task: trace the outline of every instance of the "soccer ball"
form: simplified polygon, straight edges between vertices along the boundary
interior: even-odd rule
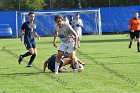
[[[78,72],[82,72],[84,70],[84,66],[81,64],[79,64]]]

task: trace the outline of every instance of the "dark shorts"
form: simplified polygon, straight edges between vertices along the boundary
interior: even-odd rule
[[[34,40],[24,40],[24,44],[27,50],[31,48],[36,48],[36,44]]]
[[[140,38],[140,30],[138,31],[131,32],[130,30],[130,37],[134,39],[136,36],[136,38]]]
[[[55,64],[56,54],[52,55],[48,60],[48,69],[49,69],[53,72],[55,72]],[[63,63],[61,60],[59,68],[61,68]]]

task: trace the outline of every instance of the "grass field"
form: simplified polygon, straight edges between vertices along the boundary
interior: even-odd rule
[[[85,67],[85,71],[81,73],[73,73],[69,66],[67,66],[70,72],[66,73],[60,73],[57,75],[52,75],[48,70],[44,74],[41,70],[43,66],[44,61],[53,54],[57,52],[57,49],[53,48],[52,42],[54,37],[42,37],[40,41],[36,40],[37,44],[38,54],[34,62],[34,67],[30,68],[26,68],[26,63],[29,59],[29,57],[25,58],[21,65],[18,64],[17,60],[18,55],[22,54],[26,52],[26,50],[23,44],[24,43],[17,39],[0,39],[0,93],[140,93],[140,53],[136,52],[136,43],[135,41],[131,49],[128,49],[129,39],[128,35],[125,34],[121,35],[104,35],[100,36],[92,35],[87,35],[83,36],[81,43],[81,48],[77,50],[77,55],[82,61],[86,63]]]

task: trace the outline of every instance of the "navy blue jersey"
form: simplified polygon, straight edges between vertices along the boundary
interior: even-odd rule
[[[53,54],[48,60],[48,69],[49,69],[53,72],[55,72],[55,66],[56,54]],[[61,60],[59,68],[61,68],[63,63]]]
[[[26,40],[30,40],[34,39],[34,33],[36,29],[36,25],[32,23],[31,24],[28,20],[27,22],[24,22],[21,28],[21,29],[25,31],[24,38],[25,42]]]

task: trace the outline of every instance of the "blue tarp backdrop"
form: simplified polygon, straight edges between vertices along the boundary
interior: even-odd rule
[[[128,27],[128,23],[131,18],[133,18],[133,15],[136,11],[140,13],[140,6],[129,6],[127,7],[106,7],[100,8],[101,10],[101,14],[102,32],[105,33],[113,33],[129,31]],[[34,21],[38,22],[37,31],[40,35],[53,35],[54,33],[54,29],[55,23],[53,19],[54,17],[54,15],[47,16],[47,15],[43,17],[42,18],[38,16],[34,19],[37,19]],[[16,31],[16,11],[1,11],[0,14],[0,24],[9,24],[9,25],[12,29],[12,36],[15,37],[17,36]],[[81,14],[81,19],[83,19],[83,21],[84,25],[82,34],[89,34],[94,33],[95,29],[95,25],[93,21],[94,18],[89,14],[88,16],[83,14]],[[22,17],[20,13],[17,13],[18,17],[17,16],[18,32],[22,24]],[[93,9],[94,11],[94,8],[90,8],[90,10]],[[52,20],[53,21],[48,21],[48,20]]]
[[[130,20],[131,19],[134,17],[134,12],[139,12],[140,14],[140,6],[129,6],[127,7],[115,7],[105,8],[101,8],[101,12],[102,24],[102,31],[105,32],[120,32],[129,31],[128,27],[128,23]]]

